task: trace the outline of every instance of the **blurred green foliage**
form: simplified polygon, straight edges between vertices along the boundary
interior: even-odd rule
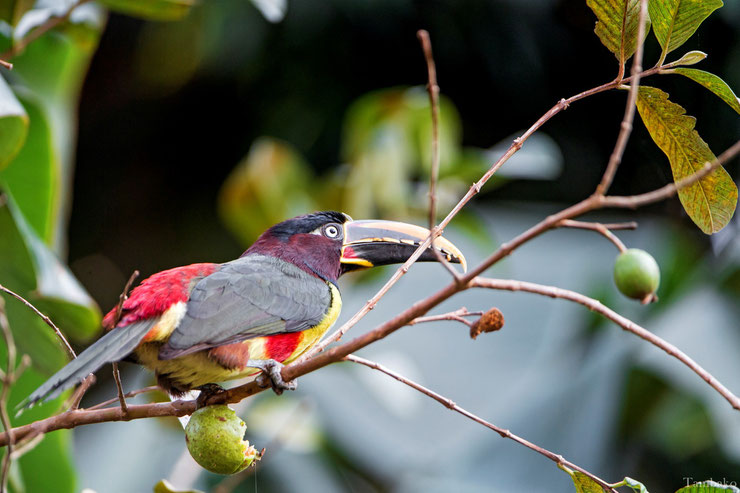
[[[422,87],[385,89],[365,95],[351,105],[345,118],[342,143],[342,163],[333,167],[323,176],[315,176],[313,167],[287,142],[265,137],[256,140],[247,155],[228,177],[220,193],[219,202],[222,218],[233,234],[247,246],[272,224],[309,210],[332,209],[344,211],[356,218],[423,216],[428,209],[428,185],[430,164],[431,132],[430,108],[427,93]],[[479,177],[489,167],[482,149],[463,148],[460,117],[452,102],[443,97],[440,104],[440,133],[441,163],[438,186],[439,210],[448,210],[465,190],[465,184]],[[472,229],[482,230],[472,214],[462,215],[478,226]]]

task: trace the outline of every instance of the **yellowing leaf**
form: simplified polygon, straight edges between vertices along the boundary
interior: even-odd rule
[[[653,26],[653,30],[663,50],[661,60],[665,58],[666,54],[676,49],[692,36],[701,23],[715,10],[723,5],[722,0],[662,0],[649,2],[648,7]]]
[[[684,108],[668,100],[668,94],[656,88],[643,86],[638,91],[637,107],[641,117],[653,140],[669,159],[675,182],[698,171],[707,163],[715,160],[715,156],[694,128],[696,119],[685,114]],[[737,188],[728,173],[722,167],[718,167],[711,173],[692,185],[683,188],[678,192],[680,201],[688,214],[704,233],[711,234],[721,230],[731,219],[737,205]]]
[[[697,69],[683,68],[677,68],[664,72],[669,73],[676,73],[687,77],[708,89],[724,101],[737,112],[740,113],[740,101],[729,86],[719,77],[711,73]]]
[[[587,0],[587,4],[596,15],[598,20],[595,27],[595,32],[602,42],[616,57],[622,64],[633,55],[637,46],[636,40],[638,32],[640,4],[640,0]],[[649,30],[650,18],[646,15],[645,24],[645,37]]]
[[[603,493],[603,488],[599,484],[594,481],[588,476],[578,471],[572,471],[571,476],[577,493]]]

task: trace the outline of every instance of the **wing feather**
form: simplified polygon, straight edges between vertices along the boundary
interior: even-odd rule
[[[169,359],[196,351],[257,337],[305,330],[319,324],[331,306],[331,292],[327,283],[293,265],[274,258],[260,255],[250,255],[225,264],[217,271],[199,281],[194,287],[187,304],[187,312],[160,351],[160,358]]]

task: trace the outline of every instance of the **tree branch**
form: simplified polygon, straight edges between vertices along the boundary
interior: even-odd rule
[[[417,36],[421,44],[426,63],[428,76],[427,90],[429,95],[432,124],[431,161],[429,197],[429,230],[433,229],[436,223],[436,184],[439,172],[440,159],[439,156],[439,129],[438,125],[439,111],[439,95],[440,89],[437,82],[435,62],[433,57],[431,43],[428,31],[422,29],[417,32]]]
[[[638,21],[637,45],[633,60],[631,71],[631,82],[625,111],[616,143],[601,181],[597,187],[596,194],[601,195],[605,194],[612,182],[620,163],[632,130],[636,106],[637,95],[641,76],[644,45],[641,41],[644,37],[645,31],[645,20],[647,16],[647,0],[641,0]],[[619,80],[624,70],[624,60],[622,57]],[[623,27],[622,36],[622,53],[624,53],[624,39],[625,31]],[[623,21],[627,21],[625,16]]]
[[[607,227],[615,225],[606,225],[601,223],[577,221],[576,220],[564,219],[556,226],[578,229],[582,229],[596,231],[604,236],[615,245],[620,252],[623,252],[627,249],[623,242],[615,235],[609,229],[616,229]],[[619,224],[615,226],[624,226],[620,229],[634,229],[638,226],[636,222]]]
[[[439,394],[376,362],[353,355],[348,355],[344,359],[379,371],[414,389],[435,400],[447,408],[456,412],[498,433],[501,437],[510,439],[548,458],[560,466],[565,466],[583,473],[597,483],[607,491],[617,492],[608,483],[588,471],[556,454],[514,434],[489,422],[466,410],[458,405],[450,399]]]
[[[664,351],[679,360],[693,371],[728,401],[734,409],[740,411],[740,399],[735,395],[706,370],[678,348],[642,327],[605,306],[599,301],[576,292],[556,287],[521,281],[483,278],[476,278],[471,281],[470,286],[499,290],[530,292],[554,298],[563,299],[578,303],[603,316],[614,322],[625,330],[634,334]]]
[[[713,163],[707,163],[703,169],[676,183],[648,193],[629,197],[608,197],[596,194],[545,219],[502,246],[476,268],[430,296],[416,303],[366,334],[319,354],[327,345],[337,340],[371,310],[387,291],[407,272],[410,267],[464,206],[480,191],[482,187],[505,162],[520,149],[525,141],[547,121],[576,101],[616,87],[629,81],[631,77],[601,85],[560,101],[539,119],[520,137],[514,140],[510,147],[468,191],[409,259],[389,280],[350,320],[326,339],[304,358],[282,369],[283,380],[288,381],[342,359],[361,348],[387,336],[421,316],[451,296],[472,286],[471,282],[481,273],[523,244],[557,225],[562,221],[572,219],[592,210],[608,207],[635,207],[667,198],[681,188],[697,181],[740,152],[740,142],[731,147]],[[14,440],[25,440],[53,430],[101,422],[168,416],[182,416],[193,413],[196,407],[195,401],[178,401],[130,406],[126,415],[120,407],[71,411],[1,433],[0,446],[9,444],[11,434]],[[252,382],[210,397],[208,404],[237,402],[264,389]],[[692,363],[699,369],[698,373],[708,377],[707,381],[736,407],[737,398],[685,355],[668,344],[665,350],[687,364]],[[646,330],[615,313],[613,314],[629,327],[637,327],[651,336]],[[662,67],[655,67],[639,74],[642,78],[659,72]]]
[[[408,271],[410,267],[441,233],[450,222],[474,196],[478,194],[482,188],[498,169],[520,149],[528,138],[553,117],[569,107],[572,103],[593,95],[618,87],[623,83],[630,81],[632,77],[618,81],[613,81],[579,93],[567,99],[562,99],[541,117],[519,137],[515,139],[507,150],[465,194],[436,228],[432,229],[429,237],[421,243],[415,252],[402,266],[398,268],[384,286],[353,315],[350,319],[297,360],[294,364],[303,362],[323,351],[331,344],[339,340],[368,313],[376,306],[378,302],[403,275]],[[536,231],[526,232],[534,237],[551,228],[557,220],[571,218],[603,205],[582,202],[566,210],[567,212],[551,224],[544,225],[542,229],[538,226]],[[487,265],[465,275],[456,277],[455,282],[461,286],[496,262],[510,253],[498,251],[486,261]],[[646,77],[659,72],[664,67],[655,67],[641,73],[640,77]],[[505,250],[519,245],[507,244]],[[578,214],[570,215],[574,208]],[[525,238],[522,243],[527,241],[532,238]],[[501,253],[505,254],[499,257]]]
[[[409,326],[418,324],[439,321],[455,321],[460,322],[470,327],[471,327],[474,323],[462,318],[468,316],[477,316],[479,317],[485,313],[482,311],[469,312],[465,307],[460,308],[460,309],[450,312],[442,314],[423,317],[417,317],[407,324]]]

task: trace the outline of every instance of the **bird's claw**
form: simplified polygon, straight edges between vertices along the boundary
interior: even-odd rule
[[[225,392],[224,388],[217,384],[210,383],[197,387],[200,392],[196,400],[196,410],[206,406],[209,398],[214,395]]]
[[[261,369],[262,373],[258,376],[256,380],[259,385],[264,388],[271,387],[276,394],[281,395],[286,390],[295,390],[297,387],[297,380],[292,380],[287,382],[283,380],[281,372],[284,365],[276,360],[270,359],[266,360],[249,360],[248,366]]]

